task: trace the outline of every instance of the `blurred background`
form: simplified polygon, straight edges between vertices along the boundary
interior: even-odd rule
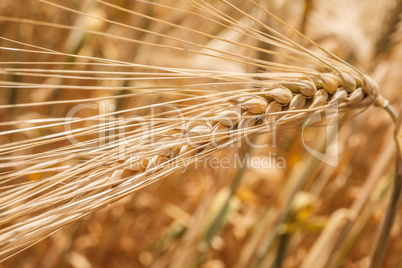
[[[300,125],[256,137],[254,143],[271,145],[263,149],[251,149],[244,145],[239,148],[228,148],[218,153],[216,157],[231,157],[236,154],[260,158],[285,159],[285,165],[273,164],[268,168],[255,167],[222,169],[193,167],[169,176],[62,229],[20,253],[0,263],[0,267],[193,267],[223,268],[228,267],[366,267],[371,247],[388,199],[395,170],[395,151],[392,122],[386,112],[375,106],[363,111],[352,111],[340,120],[338,137],[339,163],[335,168],[316,159],[304,148]],[[160,66],[248,72],[259,71],[252,67],[194,54],[186,50],[171,50],[147,44],[152,43],[187,48],[175,40],[84,16],[88,14],[170,36],[176,36],[212,47],[266,60],[281,61],[255,52],[224,45],[196,32],[183,34],[180,29],[94,1],[53,1],[82,13],[74,13],[39,1],[1,0],[0,5],[0,47],[34,49],[39,47],[71,54]],[[402,38],[400,22],[402,4],[397,0],[376,1],[316,0],[274,0],[260,3],[267,9],[327,49],[353,65],[369,73],[379,85],[381,93],[399,111],[401,101],[400,78],[402,74]],[[77,80],[57,77],[11,76],[1,69],[0,80],[3,88],[0,92],[0,104],[9,104],[102,97],[126,93],[130,90],[79,90],[80,86],[102,86],[109,87],[140,86],[136,81],[102,80],[102,71],[129,72],[127,67],[86,65],[87,60],[45,53],[17,52],[1,49],[1,68],[24,68],[13,62],[43,62],[35,65],[37,69],[70,68],[57,62],[72,62],[71,69],[93,71],[98,80]],[[189,4],[180,1],[139,1],[117,0],[109,2],[132,11],[221,37],[259,46],[265,45],[233,31],[205,17],[194,16],[191,12],[200,12]],[[64,105],[0,110],[0,122],[34,118],[63,117],[74,103]],[[402,267],[402,216],[398,213],[382,267]],[[230,1],[251,15],[311,49],[309,44],[247,1]],[[326,150],[328,128],[304,128],[303,137],[308,146],[318,151]],[[169,97],[148,95],[115,102],[118,109],[146,105]],[[78,86],[76,91],[61,88],[9,89],[6,84],[10,82]],[[58,126],[53,129],[38,130],[0,139],[2,144],[59,131]],[[212,4],[226,14],[240,20],[241,16],[219,0]],[[57,28],[47,24],[37,24],[30,20],[67,25],[87,29],[86,33],[69,28]],[[41,179],[39,174],[31,174],[22,179],[29,180]],[[32,44],[30,48],[9,40]],[[27,21],[13,21],[6,18],[23,18]],[[127,39],[111,38],[110,33]],[[126,40],[139,40],[145,43],[134,43]],[[168,9],[154,3],[174,7]],[[146,86],[159,83],[150,81]]]

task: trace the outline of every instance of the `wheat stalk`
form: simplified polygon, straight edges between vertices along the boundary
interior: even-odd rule
[[[250,14],[257,11],[276,20],[294,32],[299,33],[255,1],[245,1],[253,8],[247,12],[239,6],[224,0],[215,5],[202,1],[187,1],[188,8],[175,8],[148,1],[137,1],[148,7],[159,8],[178,15],[189,14],[229,30],[228,35],[246,37],[253,42],[248,44],[188,27],[99,0],[92,1],[95,6],[111,9],[181,33],[189,33],[208,40],[207,44],[197,43],[178,35],[171,35],[114,21],[96,14],[42,0],[40,2],[56,10],[73,14],[81,18],[97,22],[85,28],[75,25],[4,16],[0,20],[7,25],[19,25],[64,31],[73,34],[78,34],[112,39],[150,49],[154,47],[168,51],[189,54],[191,59],[208,56],[211,62],[225,62],[238,66],[241,71],[195,68],[176,68],[75,54],[73,47],[56,50],[5,37],[0,37],[7,45],[0,49],[15,56],[20,53],[35,60],[9,61],[2,62],[0,87],[17,90],[47,92],[28,103],[1,103],[0,109],[11,115],[26,109],[56,111],[59,117],[39,118],[11,116],[2,122],[0,153],[2,170],[0,174],[0,255],[4,259],[52,234],[61,228],[140,189],[222,149],[252,136],[299,124],[315,113],[326,112],[342,114],[348,110],[366,108],[371,105],[387,106],[387,102],[380,96],[377,86],[367,75],[328,52],[306,37],[301,36],[321,51],[309,50]],[[278,57],[283,61],[269,61],[215,48],[213,41],[254,52]],[[104,105],[101,114],[68,116],[67,111],[88,103]],[[137,31],[149,38],[131,38],[103,32],[97,23],[111,25],[126,31]],[[118,101],[138,100],[133,107],[118,108]],[[51,99],[48,95],[60,88],[65,94],[62,99]],[[41,57],[69,58],[73,61],[40,61]],[[183,46],[151,42],[152,38],[173,41]],[[269,45],[274,49],[264,49],[256,45],[259,41]],[[98,96],[84,93],[92,91],[104,92]],[[76,91],[86,97],[74,96],[68,91]],[[82,106],[95,112],[95,106]],[[23,139],[14,140],[19,135],[25,135]],[[123,90],[131,92],[122,94]]]

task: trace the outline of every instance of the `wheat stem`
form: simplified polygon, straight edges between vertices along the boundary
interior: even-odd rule
[[[398,120],[398,115],[394,109],[387,102],[384,108],[389,114],[395,123],[395,141],[397,149],[395,178],[394,176],[392,190],[385,213],[382,219],[378,230],[376,236],[372,250],[370,256],[370,268],[377,268],[381,267],[387,245],[395,218],[398,212],[402,188],[402,171],[401,148],[399,147],[398,134],[401,128],[402,123],[402,119],[400,116]]]

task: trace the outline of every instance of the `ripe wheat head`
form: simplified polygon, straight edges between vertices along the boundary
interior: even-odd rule
[[[251,136],[298,124],[314,113],[329,110],[341,114],[348,110],[365,108],[373,104],[384,105],[385,101],[379,93],[378,88],[368,75],[325,50],[271,13],[264,1],[168,1],[133,1],[127,8],[100,0],[85,1],[81,6],[74,1],[58,2],[39,0],[31,3],[26,12],[10,12],[0,17],[0,22],[7,30],[2,32],[0,79],[3,100],[0,104],[1,127],[0,138],[0,254],[3,260],[15,252],[31,245],[69,224],[209,155]]]

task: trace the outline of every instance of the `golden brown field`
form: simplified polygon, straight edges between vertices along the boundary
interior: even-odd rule
[[[391,105],[399,114],[401,109],[402,39],[400,20],[402,5],[400,0],[373,1],[263,0],[229,1],[67,0],[1,0],[0,9],[0,267],[186,267],[220,268],[227,267],[319,268],[352,267],[402,267],[402,214],[398,208],[388,241],[375,239],[389,202],[402,176],[395,169],[401,162],[397,144],[402,145],[401,119],[395,123],[386,111]]]

